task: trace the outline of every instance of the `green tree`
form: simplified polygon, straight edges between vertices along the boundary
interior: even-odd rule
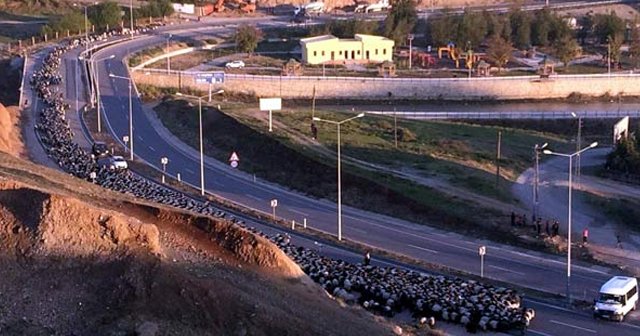
[[[118,26],[122,19],[122,15],[121,9],[118,4],[112,1],[108,1],[89,8],[88,15],[90,19],[98,29],[102,29],[108,27],[112,28]]]
[[[611,36],[607,38],[610,58],[610,62],[617,66],[621,60],[621,51],[622,45],[624,41],[624,38],[622,34]]]
[[[532,44],[540,46],[547,46],[549,43],[549,36],[551,29],[552,23],[555,19],[552,14],[548,7],[543,8],[545,9],[540,10],[535,13],[534,18],[531,25],[531,40]]]
[[[569,62],[581,54],[581,48],[578,43],[575,39],[567,35],[557,41],[554,45],[554,52],[556,56],[563,62],[565,68],[569,68]]]
[[[609,37],[623,36],[625,31],[625,21],[616,15],[615,11],[613,11],[608,14],[597,14],[594,19],[594,31],[596,36],[600,41],[602,43],[606,43]]]
[[[594,27],[594,18],[591,14],[587,14],[587,15],[581,17],[578,22],[580,27],[577,33],[577,37],[580,41],[580,43],[584,45],[587,38],[591,37],[593,33]]]
[[[392,2],[392,8],[384,22],[384,35],[394,40],[398,44],[406,44],[408,34],[412,31],[417,21],[416,3],[412,0],[397,0]]]
[[[512,55],[513,48],[512,44],[499,35],[495,34],[488,40],[489,47],[487,53],[489,59],[495,63],[498,67],[499,73],[503,67],[507,64],[510,59]]]
[[[629,136],[627,139],[623,139],[617,143],[613,152],[607,155],[607,160],[605,166],[606,169],[626,174],[631,174],[636,175],[640,174],[640,154],[638,150],[638,143],[635,136]]]
[[[530,15],[526,12],[517,10],[511,13],[510,17],[511,21],[512,33],[512,40],[515,46],[520,49],[525,49],[531,47],[531,19]]]
[[[56,19],[52,20],[52,22],[47,25],[43,27],[43,32],[48,34],[52,34],[56,32],[63,34],[67,32],[67,29],[72,35],[85,30],[85,18],[84,13],[77,11],[73,11],[65,15]],[[86,26],[90,27],[92,23],[88,21]]]
[[[464,13],[460,19],[456,39],[458,46],[466,45],[469,41],[471,49],[478,47],[487,34],[487,26],[482,13],[474,12],[468,9],[465,9]]]
[[[629,55],[633,65],[635,69],[640,66],[640,28],[638,28],[639,22],[638,18],[636,18],[631,25],[630,39],[629,46]]]
[[[247,25],[245,24],[238,27],[234,37],[236,45],[236,49],[242,52],[250,54],[254,52],[258,44],[262,37],[262,32],[253,26]]]

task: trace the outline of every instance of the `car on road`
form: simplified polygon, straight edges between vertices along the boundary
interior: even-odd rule
[[[245,63],[241,60],[234,60],[236,61],[227,62],[225,66],[227,68],[243,68],[245,67]]]
[[[616,276],[605,283],[600,290],[598,299],[594,301],[593,313],[595,318],[600,317],[619,321],[623,321],[625,315],[632,310],[636,310],[638,299],[638,286],[636,277]]]
[[[109,149],[106,143],[102,142],[95,142],[92,146],[92,154],[96,157],[100,157],[105,156],[109,154]]]
[[[121,156],[114,156],[110,158],[109,167],[110,169],[115,170],[124,170],[128,169],[128,164],[126,160]]]

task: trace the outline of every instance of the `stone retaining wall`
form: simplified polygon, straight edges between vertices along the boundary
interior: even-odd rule
[[[614,96],[620,94],[628,96],[640,96],[640,75],[632,74],[600,75],[578,75],[556,76],[546,79],[534,76],[476,78],[432,79],[341,77],[291,77],[240,75],[226,74],[225,84],[215,84],[214,90],[221,88],[227,91],[247,93],[261,97],[308,98],[312,96],[315,87],[317,97],[326,98],[359,99],[417,99],[424,100],[435,99],[458,100],[511,100],[565,98],[573,94],[598,97],[607,94]],[[148,70],[133,71],[132,75],[136,82],[163,87],[191,88],[203,91],[208,90],[208,84],[196,84],[194,73],[177,72],[169,74]]]

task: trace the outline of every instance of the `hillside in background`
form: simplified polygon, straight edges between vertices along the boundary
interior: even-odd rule
[[[0,335],[96,334],[101,335],[376,335],[390,334],[390,329],[364,310],[339,305],[308,279],[296,265],[268,240],[229,223],[140,202],[129,196],[108,191],[61,173],[0,153],[0,309]]]

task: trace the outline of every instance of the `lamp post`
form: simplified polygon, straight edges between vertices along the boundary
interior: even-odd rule
[[[581,146],[581,137],[582,121],[582,117],[578,115],[574,112],[571,112],[572,117],[577,118],[578,120],[578,125],[576,143],[576,151],[580,150]],[[576,158],[576,173],[575,171],[576,176],[580,176],[581,170],[581,156],[578,154]]]
[[[599,144],[596,142],[592,142],[589,146],[579,150],[571,154],[567,154],[554,152],[548,149],[544,149],[542,153],[549,155],[553,155],[565,157],[569,159],[568,180],[568,214],[567,249],[567,270],[566,289],[566,293],[567,299],[569,303],[571,302],[570,291],[571,263],[571,241],[572,219],[572,163],[573,157],[578,155],[583,152],[595,147]]]
[[[130,31],[131,39],[133,39],[134,32],[133,13],[133,0],[130,0]]]
[[[161,159],[160,160],[163,168],[162,181],[163,185],[165,183],[166,167],[166,166],[169,162],[169,159],[166,157],[161,157]]]
[[[104,61],[115,58],[115,55],[111,55],[104,58],[96,59],[94,60],[90,58],[88,59],[81,56],[79,58],[80,60],[84,60],[90,64],[94,74],[95,78],[96,101],[97,115],[97,130],[99,134],[101,131],[101,125],[100,102],[101,104],[100,98],[99,75],[99,71],[95,65],[99,62]]]
[[[133,161],[134,159],[134,138],[133,134],[132,105],[132,79],[128,77],[118,76],[111,73],[110,72],[109,77],[119,79],[126,80],[128,81],[129,99],[129,140],[130,160]]]
[[[169,34],[167,38],[166,39],[166,52],[168,56],[167,57],[167,74],[171,73],[170,72],[170,56],[168,55],[169,51],[169,44],[171,37],[172,39],[172,34]]]
[[[341,140],[340,132],[342,124],[355,119],[364,117],[366,113],[361,113],[356,116],[345,119],[341,121],[335,121],[322,119],[317,117],[313,117],[313,120],[316,121],[326,122],[337,126],[337,187],[338,193],[337,208],[338,212],[337,214],[338,236],[338,240],[341,241],[342,239],[342,212],[341,189]]]
[[[410,34],[408,35],[409,47],[409,69],[413,68],[412,67],[412,42],[415,36],[413,35],[415,34]]]
[[[539,156],[542,150],[544,150],[548,145],[548,143],[544,143],[541,147],[537,143],[534,147],[535,159],[535,166],[533,194],[533,216],[538,219],[539,215],[539,175]]]
[[[175,94],[182,97],[198,99],[199,107],[199,130],[200,152],[200,177],[201,191],[201,195],[205,196],[205,189],[204,168],[204,160],[203,137],[202,112],[202,99],[206,97],[210,97],[210,94],[198,97],[198,96],[187,95],[179,92]],[[224,90],[219,90],[212,94],[220,94],[224,93]]]

